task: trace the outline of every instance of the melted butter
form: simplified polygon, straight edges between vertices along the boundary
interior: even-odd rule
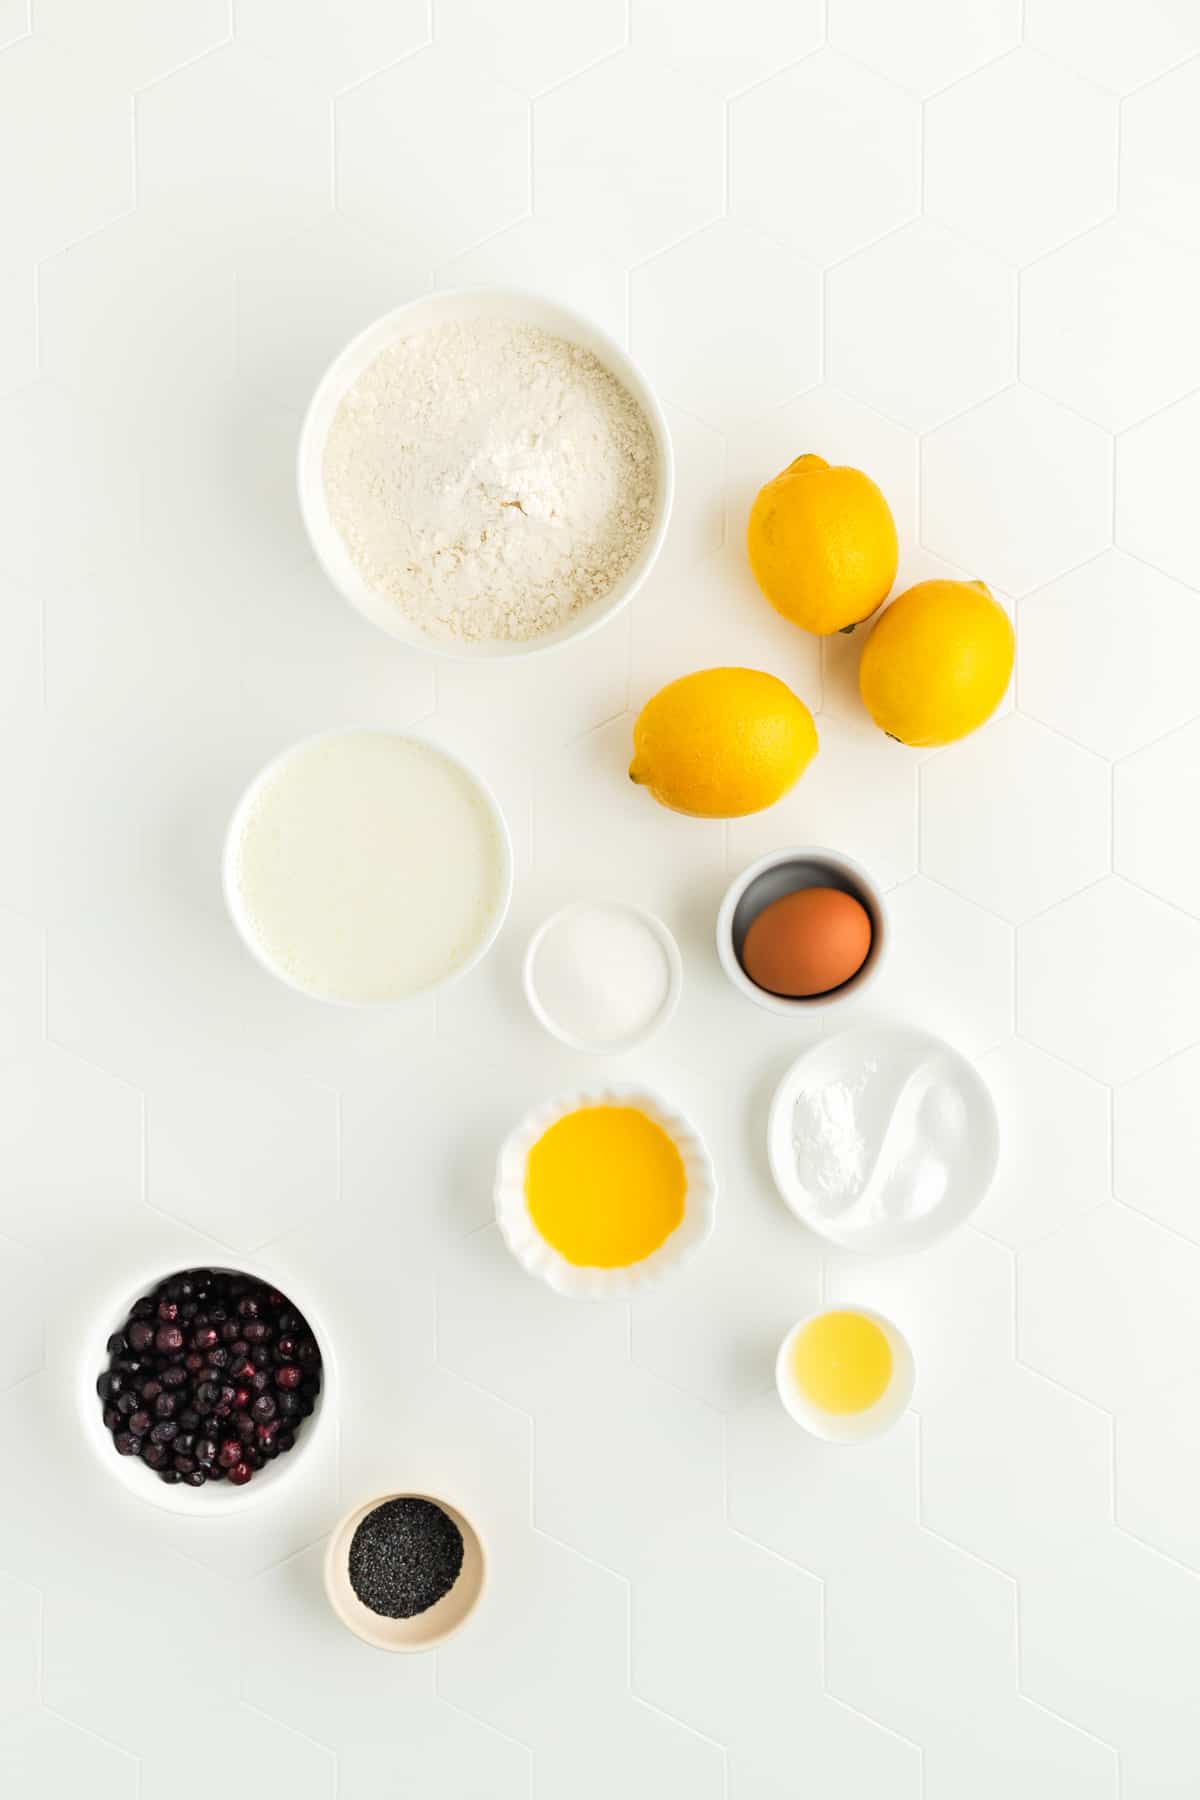
[[[533,1224],[548,1244],[573,1265],[609,1268],[623,1267],[642,1261],[662,1244],[683,1219],[687,1181],[681,1154],[669,1134],[637,1107],[607,1105],[581,1108],[556,1121],[533,1146],[526,1163],[525,1194]]]

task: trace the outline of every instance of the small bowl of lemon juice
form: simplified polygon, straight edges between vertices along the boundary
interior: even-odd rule
[[[915,1361],[907,1338],[892,1322],[873,1310],[859,1307],[830,1309],[805,1316],[789,1331],[780,1348],[776,1364],[776,1383],[781,1401],[790,1416],[812,1434],[832,1443],[866,1443],[890,1429],[908,1408],[915,1385]]]

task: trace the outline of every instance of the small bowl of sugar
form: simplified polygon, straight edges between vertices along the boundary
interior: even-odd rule
[[[665,415],[644,375],[612,338],[575,311],[536,294],[483,288],[435,293],[377,319],[340,351],[317,385],[302,427],[298,455],[299,507],[316,556],[336,590],[365,618],[410,647],[458,659],[504,658],[537,652],[590,633],[618,613],[645,580],[664,542],[673,496],[673,454]]]
[[[675,940],[663,922],[646,910],[626,903],[577,903],[553,913],[535,932],[526,951],[523,972],[524,990],[533,1014],[546,1031],[570,1048],[594,1054],[615,1054],[639,1047],[667,1022],[677,1006],[682,984],[682,960]]]

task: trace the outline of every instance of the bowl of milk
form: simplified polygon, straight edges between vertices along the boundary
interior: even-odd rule
[[[489,788],[461,758],[440,745],[414,734],[353,728],[320,734],[286,749],[255,777],[237,805],[228,830],[222,863],[225,898],[236,929],[253,956],[276,978],[306,996],[346,1006],[391,1006],[460,978],[482,958],[500,931],[513,889],[511,841],[503,815]]]

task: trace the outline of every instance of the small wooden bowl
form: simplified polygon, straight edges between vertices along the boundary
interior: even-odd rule
[[[381,1494],[360,1505],[344,1517],[330,1536],[324,1563],[324,1583],[329,1602],[340,1623],[365,1642],[381,1650],[408,1652],[430,1651],[445,1642],[460,1629],[477,1606],[486,1580],[486,1560],[482,1542],[474,1526],[451,1504],[435,1495],[398,1491]],[[424,1499],[439,1507],[459,1529],[463,1540],[463,1564],[453,1587],[433,1606],[413,1617],[394,1619],[375,1613],[357,1598],[349,1578],[349,1551],[355,1532],[363,1520],[379,1506],[400,1498]]]

